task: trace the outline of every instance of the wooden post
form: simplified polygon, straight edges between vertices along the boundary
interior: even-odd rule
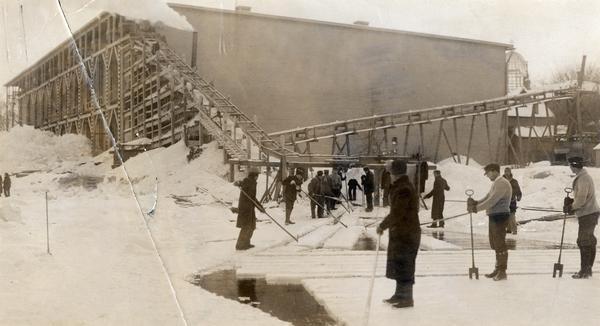
[[[504,130],[505,125],[504,112],[503,112],[501,113],[500,114],[501,124],[499,129],[499,133],[495,161],[499,163],[500,163],[500,151],[504,149],[505,144],[506,146],[506,141],[505,137],[504,137],[506,133]]]
[[[438,161],[439,148],[442,134],[443,122],[445,120],[440,120],[440,123],[438,132],[437,136],[435,153],[434,158],[434,162],[437,163]]]
[[[191,59],[190,65],[192,69],[196,70],[197,52],[198,37],[198,33],[195,31],[193,31],[192,34],[192,48]]]
[[[457,119],[453,119],[454,134],[455,140],[455,149],[458,157],[457,157],[459,165],[461,162],[462,164],[460,154],[458,148],[459,148],[458,133],[457,123]]]
[[[517,128],[518,141],[519,151],[518,149],[519,157],[518,161],[522,162],[523,161],[522,140],[521,128],[519,111],[519,107],[517,107],[515,108],[516,114],[516,118],[517,124],[516,128]]]
[[[236,181],[235,180],[235,169],[236,165],[232,162],[230,162],[229,181],[230,182]],[[226,152],[225,149],[224,152]],[[250,166],[246,167],[249,168],[249,167]],[[227,155],[226,153],[225,155]]]
[[[46,212],[46,222],[47,248],[47,254],[51,255],[50,249],[49,238],[49,222],[48,203],[48,191],[46,191],[45,194]]]
[[[489,159],[491,160],[493,155],[491,143],[490,130],[489,125],[489,121],[488,114],[486,114],[485,116],[484,114],[486,130],[487,135],[487,139],[489,154]]]
[[[406,128],[404,143],[403,155],[405,156],[407,155],[408,139],[409,135],[410,125],[407,125]]]
[[[445,132],[444,128],[442,126],[442,133],[448,148],[452,157],[454,162],[457,163],[459,163],[456,159],[455,155],[448,138],[446,133]]]
[[[420,143],[421,147],[419,152],[423,155],[424,155],[425,151],[424,142],[424,138],[423,125],[421,124],[419,124],[420,138]]]
[[[468,143],[467,154],[466,165],[468,165],[469,164],[471,148],[472,141],[474,128],[475,120],[476,116],[472,116],[471,126],[470,129],[470,133]]]

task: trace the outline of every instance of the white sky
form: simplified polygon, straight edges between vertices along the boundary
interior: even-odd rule
[[[238,5],[250,5],[254,12],[345,23],[361,20],[369,21],[371,26],[470,38],[514,44],[516,48],[529,62],[530,73],[534,82],[541,82],[551,77],[552,73],[566,66],[578,66],[584,53],[588,55],[588,63],[598,62],[600,55],[600,1],[592,0],[567,1],[563,0],[493,0],[487,1],[443,0],[236,0]],[[54,0],[0,0],[0,85],[4,83],[41,57],[68,36]],[[102,10],[113,10],[131,16],[167,21],[184,28],[186,23],[164,5],[165,0],[62,0],[71,25],[75,30],[94,17]],[[170,0],[174,2],[217,8],[234,9],[235,0]],[[25,45],[19,12],[20,3],[24,10],[25,36],[27,40],[27,59],[25,55]]]

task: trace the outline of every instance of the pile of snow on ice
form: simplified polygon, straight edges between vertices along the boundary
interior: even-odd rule
[[[83,158],[89,158],[91,152],[89,140],[85,136],[70,134],[59,136],[47,131],[42,131],[29,126],[13,127],[9,132],[0,132],[0,166],[3,172],[11,173],[28,170],[50,170],[59,166],[64,162],[69,161],[77,161]]]

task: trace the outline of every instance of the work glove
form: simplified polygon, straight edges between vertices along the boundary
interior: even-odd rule
[[[233,184],[234,186],[239,187],[241,186],[241,181],[237,180],[239,181],[235,181]]]
[[[382,227],[381,226],[380,224],[376,229],[376,233],[379,235],[382,235],[384,231]]]
[[[569,197],[565,197],[564,200],[563,209],[563,213],[571,213],[573,209],[572,206],[574,199],[573,199]]]
[[[477,213],[477,201],[470,197],[469,197],[467,201],[467,211],[470,213]]]

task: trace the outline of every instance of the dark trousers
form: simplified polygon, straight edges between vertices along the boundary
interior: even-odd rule
[[[577,242],[580,251],[581,263],[581,271],[591,270],[595,260],[597,240],[594,234],[595,228],[598,222],[599,213],[595,213],[579,217],[578,218],[578,225],[579,223]]]
[[[349,187],[348,190],[348,199],[349,201],[353,201],[356,200],[356,187]]]
[[[373,194],[371,191],[370,193],[366,193],[367,208],[368,210],[372,210],[373,208]]]
[[[6,188],[5,186],[4,191],[4,193],[6,197],[9,197],[10,195],[10,188]]]
[[[236,245],[236,249],[246,249],[249,247],[251,238],[253,234],[254,230],[254,228],[248,227],[242,227],[239,234]]]
[[[332,197],[339,198],[341,194],[341,189],[334,189],[332,190],[333,194]],[[338,202],[336,199],[331,198],[330,200],[331,202],[331,206],[334,210],[335,208],[335,207]]]
[[[389,188],[383,188],[383,206],[385,207],[389,205]]]
[[[311,201],[310,200],[311,213],[311,217],[314,218],[316,217],[315,214],[315,207],[317,211],[317,215],[318,219],[323,217],[323,211],[324,213],[323,207],[324,203],[323,202],[323,197],[317,196],[313,194],[309,194]]]
[[[491,249],[495,250],[496,254],[496,269],[503,270],[505,271],[507,269],[507,265],[508,253],[505,239],[506,237],[506,228],[508,224],[509,220],[509,213],[508,213],[489,216],[489,240]]]
[[[288,221],[289,223],[291,217],[291,213],[293,209],[294,205],[294,201],[292,200],[285,200],[285,211],[286,209],[285,221]]]

